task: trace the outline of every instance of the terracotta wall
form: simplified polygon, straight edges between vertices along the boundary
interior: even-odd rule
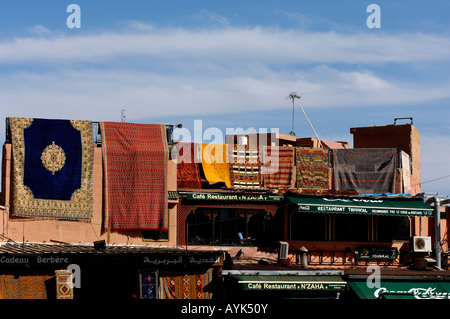
[[[0,205],[5,206],[5,209],[1,209],[0,230],[2,235],[19,242],[47,242],[58,241],[70,243],[92,243],[99,240],[104,240],[108,243],[113,244],[131,244],[163,246],[176,246],[176,220],[177,202],[169,203],[169,241],[143,241],[141,231],[105,232],[103,228],[103,182],[102,149],[99,147],[94,147],[93,205],[93,218],[88,222],[63,221],[55,220],[34,220],[27,218],[10,218],[10,213],[8,208],[11,200],[10,192],[11,188],[11,144],[5,144],[3,154],[2,177],[2,191],[3,201]],[[176,190],[176,163],[172,161],[168,161],[168,167],[167,182],[168,190]]]

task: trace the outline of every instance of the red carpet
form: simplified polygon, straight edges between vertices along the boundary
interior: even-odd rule
[[[113,230],[127,229],[150,230],[160,230],[167,231],[167,188],[166,181],[168,150],[165,129],[165,125],[101,122],[101,128],[103,155],[105,175],[105,201],[107,216],[106,226]]]

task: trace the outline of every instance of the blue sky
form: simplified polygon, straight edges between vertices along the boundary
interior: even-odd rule
[[[64,1],[57,0],[29,1],[0,1],[0,114],[3,119],[9,116],[81,119],[100,121],[120,121],[122,108],[129,122],[179,124],[193,132],[195,120],[201,120],[203,129],[214,127],[225,133],[227,128],[278,129],[282,134],[292,131],[292,102],[286,98],[292,90],[302,97],[295,105],[294,132],[300,137],[315,136],[298,104],[302,105],[320,138],[353,142],[350,127],[393,124],[394,118],[413,117],[415,126],[421,131],[423,191],[450,196],[450,124],[449,120],[450,84],[450,23],[448,17],[450,6],[449,1],[363,1],[359,0],[289,1]],[[366,21],[372,12],[365,12],[370,3],[379,5],[381,28],[368,28]],[[81,28],[68,28],[66,20],[73,13],[66,10],[71,3],[80,7]],[[5,122],[0,121],[0,138],[4,140]]]

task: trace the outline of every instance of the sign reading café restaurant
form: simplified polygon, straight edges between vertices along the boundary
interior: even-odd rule
[[[193,192],[195,193],[186,193],[184,194],[180,193],[180,195],[184,195],[186,199],[195,200],[214,200],[235,201],[282,201],[284,197],[279,195],[257,194],[235,194],[213,193],[199,193]]]
[[[336,291],[345,290],[348,284],[339,277],[335,276],[271,276],[269,275],[263,276],[241,275],[239,276],[233,276],[237,279],[243,290],[275,290],[304,291]]]
[[[283,283],[243,283],[243,289],[246,290],[340,290],[345,289],[346,285],[345,283],[319,283],[315,282],[303,283],[291,283],[287,282]]]

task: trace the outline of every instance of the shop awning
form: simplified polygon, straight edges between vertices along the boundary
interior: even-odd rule
[[[436,282],[424,282],[420,281],[414,282],[405,282],[395,281],[385,282],[381,281],[379,287],[371,287],[375,284],[372,281],[370,287],[366,281],[361,282],[349,282],[349,288],[355,292],[361,299],[450,299],[450,282],[434,281]]]
[[[233,276],[241,286],[243,290],[252,290],[265,291],[269,290],[284,291],[336,291],[346,290],[347,284],[340,276],[301,276],[295,275],[291,276],[285,275],[268,275],[264,276],[252,275],[235,275]]]
[[[357,214],[368,214],[394,216],[434,216],[433,209],[420,199],[412,198],[394,198],[344,197],[322,196],[287,196],[288,200],[298,205],[298,212],[305,212],[332,213]]]

